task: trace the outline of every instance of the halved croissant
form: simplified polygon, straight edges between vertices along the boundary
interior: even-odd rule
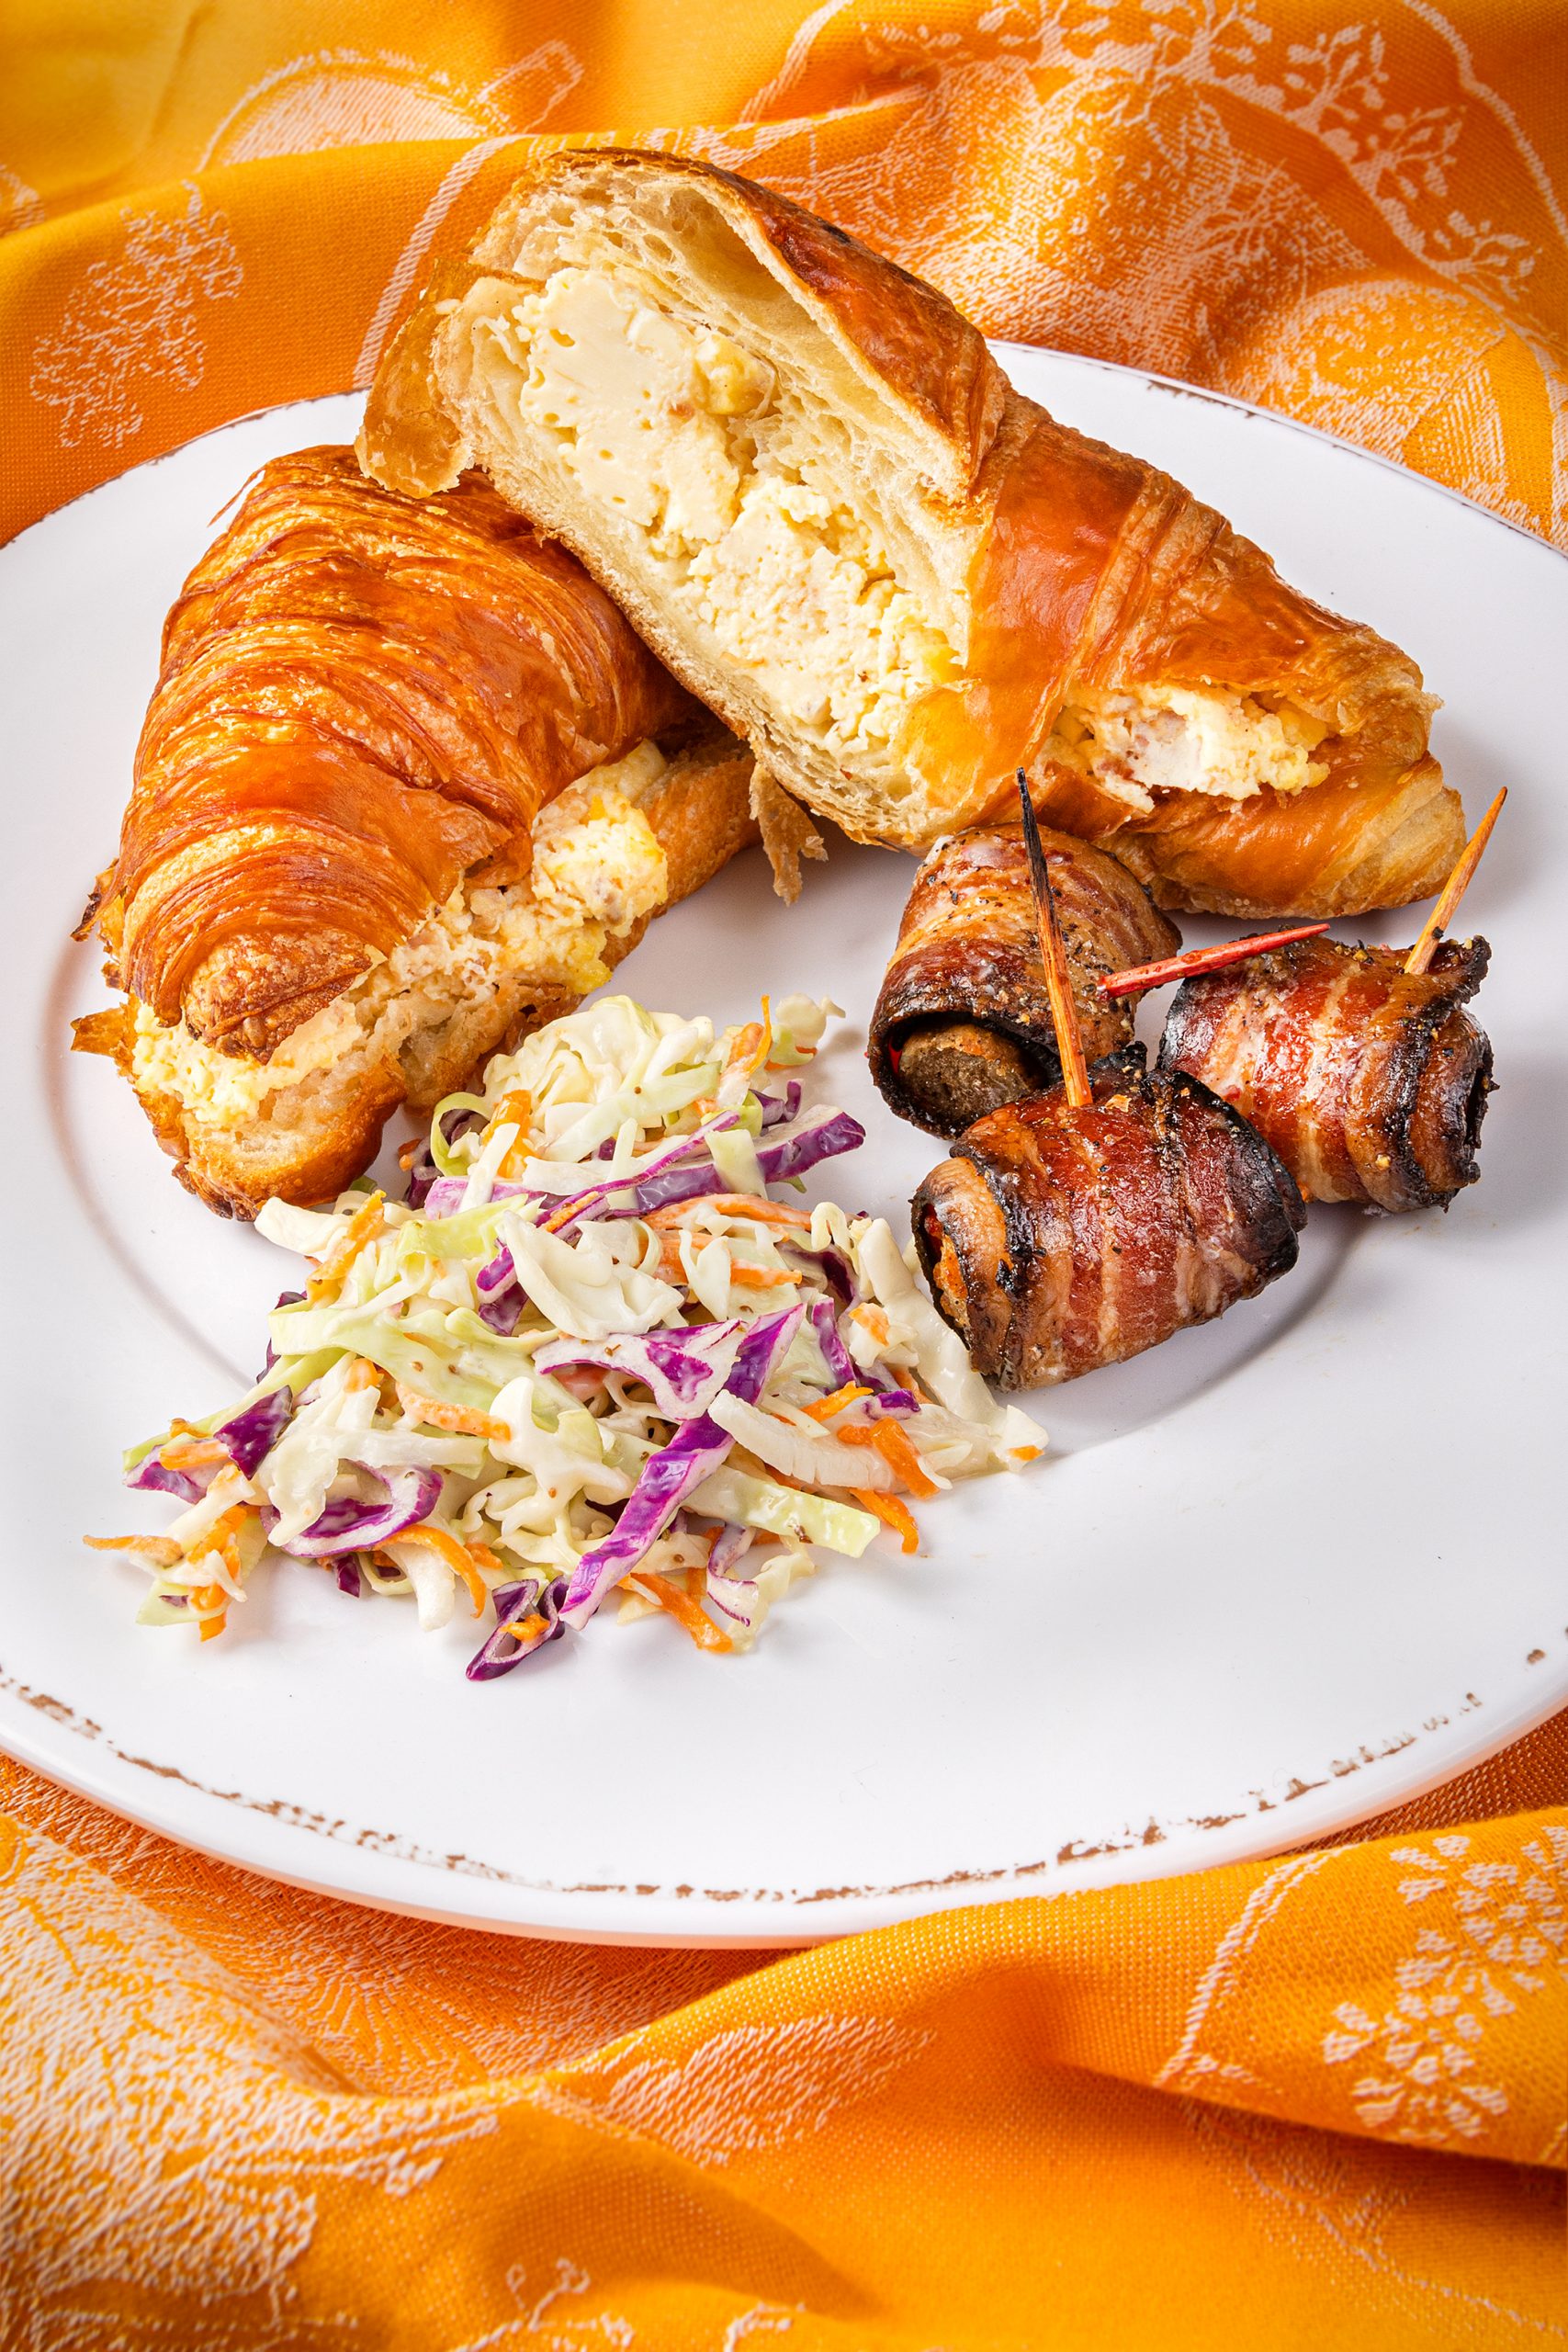
[[[626,151],[558,153],[516,184],[464,261],[445,260],[379,372],[358,447],[366,468],[389,486],[423,495],[477,462],[514,505],[572,547],[684,684],[740,733],[781,785],[858,838],[911,849],[1010,808],[1013,770],[1026,766],[1043,818],[1115,851],[1165,905],[1243,914],[1358,912],[1434,891],[1462,842],[1462,812],[1427,749],[1431,703],[1414,662],[1371,629],[1336,617],[1285,585],[1266,556],[1168,477],[1062,426],[1009,387],[976,332],[934,290],[774,193],[696,162]]]
[[[322,447],[272,462],[186,586],[165,626],[163,670],[143,731],[119,854],[96,910],[124,1004],[77,1024],[77,1046],[111,1054],[130,1078],[182,1181],[217,1209],[248,1217],[271,1195],[306,1202],[332,1195],[373,1158],[385,1120],[402,1101],[427,1109],[506,1037],[567,1009],[634,945],[651,915],[695,888],[750,838],[750,756],[689,700],[570,554],[540,538],[477,479],[417,505],[370,484],[347,448]]]

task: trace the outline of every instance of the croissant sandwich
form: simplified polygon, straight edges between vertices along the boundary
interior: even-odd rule
[[[271,462],[185,587],[165,625],[161,675],[141,736],[118,859],[93,906],[124,1004],[76,1023],[76,1046],[115,1057],[186,1183],[217,1210],[251,1217],[270,1195],[304,1203],[331,1196],[367,1165],[395,1107],[428,1110],[502,1040],[568,1009],[633,945],[652,915],[695,888],[752,835],[746,752],[695,707],[571,556],[540,537],[476,477],[416,505],[367,481],[349,449],[324,447]]]
[[[679,677],[743,737],[777,785],[859,839],[922,851],[942,835],[1011,809],[1014,769],[1024,763],[1042,820],[1115,852],[1165,906],[1252,916],[1288,910],[1334,915],[1404,902],[1435,891],[1463,839],[1461,808],[1427,748],[1432,704],[1414,662],[1371,629],[1327,613],[1282,582],[1267,557],[1164,473],[1072,432],[1010,387],[976,331],[931,288],[768,189],[687,159],[603,150],[556,153],[513,187],[465,258],[444,261],[379,370],[358,447],[378,481],[416,495],[443,490],[477,463],[513,505],[573,548]]]

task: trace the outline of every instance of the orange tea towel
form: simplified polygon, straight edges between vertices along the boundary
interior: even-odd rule
[[[552,1947],[387,1917],[272,1886],[169,1846],[0,1761],[0,2346],[4,2352],[732,2351],[755,2342],[848,2352],[1437,2351],[1550,2345],[1568,2335],[1562,2233],[1568,2076],[1568,1719],[1513,1751],[1353,1842],[1182,1880],[981,1907],[783,1959]],[[460,242],[537,142],[613,138],[691,151],[774,183],[936,280],[990,332],[1138,364],[1278,407],[1416,466],[1568,548],[1568,16],[1551,0],[12,0],[0,25],[0,537],[98,481],[249,409],[366,383],[434,249]]]

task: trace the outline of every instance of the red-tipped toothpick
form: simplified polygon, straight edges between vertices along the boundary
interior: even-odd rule
[[[1462,853],[1406,960],[1404,969],[1409,976],[1426,972],[1479,864],[1507,795],[1507,786],[1501,787]]]
[[[1096,985],[1101,993],[1111,997],[1133,995],[1180,981],[1192,975],[1219,971],[1259,955],[1327,932],[1327,922],[1320,922],[1189,951],[1178,956],[1102,977]]]
[[[1070,1106],[1077,1109],[1092,1102],[1092,1091],[1083,1050],[1077,1013],[1073,1000],[1066,958],[1043,850],[1024,771],[1017,770],[1023,831],[1035,905],[1039,944],[1066,1093]]]

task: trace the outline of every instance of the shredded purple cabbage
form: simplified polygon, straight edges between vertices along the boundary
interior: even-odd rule
[[[438,1219],[460,1211],[468,1179],[465,1176],[455,1177],[439,1176],[429,1187],[421,1204],[424,1215],[431,1219]],[[536,1194],[529,1194],[529,1189],[509,1181],[497,1181],[492,1187],[491,1196],[491,1202],[522,1196],[541,1197]]]
[[[303,1303],[306,1294],[302,1291],[290,1292],[286,1291],[280,1295],[275,1305],[274,1312],[280,1308],[296,1304]],[[263,1377],[274,1365],[277,1360],[276,1352],[269,1340],[264,1363],[259,1377]]]
[[[793,1079],[788,1081],[783,1099],[752,1090],[754,1098],[761,1107],[763,1130],[767,1129],[797,1116],[802,1098],[802,1087],[800,1080]]]
[[[649,1386],[659,1412],[670,1419],[685,1420],[703,1412],[724,1384],[737,1355],[742,1326],[737,1317],[724,1321],[652,1330],[643,1334],[615,1335],[599,1343],[568,1340],[557,1340],[536,1352],[532,1361],[536,1371],[550,1373],[585,1364],[626,1374]]]
[[[898,1387],[889,1387],[879,1390],[875,1399],[877,1410],[896,1415],[918,1414],[921,1408],[919,1399],[910,1389]]]
[[[133,1490],[165,1492],[187,1504],[193,1504],[202,1499],[207,1487],[187,1473],[169,1469],[159,1459],[155,1451],[125,1477],[124,1484]]]
[[[218,1439],[226,1446],[234,1463],[247,1478],[252,1478],[293,1417],[296,1399],[287,1385],[255,1400],[217,1430]]]
[[[481,1320],[500,1336],[511,1336],[515,1330],[527,1297],[517,1279],[514,1261],[509,1250],[502,1244],[496,1254],[475,1276],[475,1287],[479,1295],[478,1311]]]
[[[441,1475],[432,1467],[399,1468],[384,1473],[363,1464],[349,1464],[386,1490],[384,1500],[369,1504],[346,1496],[328,1501],[316,1521],[281,1548],[294,1555],[309,1558],[331,1558],[340,1554],[372,1549],[393,1539],[427,1518],[441,1495]],[[264,1510],[263,1520],[269,1532],[276,1523],[276,1513]]]
[[[409,1205],[416,1210],[426,1207],[430,1192],[442,1179],[433,1153],[427,1131],[408,1170],[406,1198]],[[481,1114],[471,1110],[457,1108],[445,1114],[441,1123],[443,1140],[448,1148],[462,1135],[469,1131],[480,1122]]]
[[[337,1559],[333,1563],[337,1585],[342,1591],[355,1599],[364,1598],[364,1584],[357,1555]]]
[[[502,1289],[515,1279],[515,1265],[509,1249],[501,1244],[495,1256],[479,1270],[475,1278],[476,1289],[486,1295]]]
[[[515,1331],[526,1302],[526,1295],[520,1286],[514,1284],[511,1289],[480,1301],[478,1309],[479,1316],[488,1328],[500,1336],[511,1337]]]
[[[606,1591],[634,1568],[669,1526],[681,1504],[724,1460],[733,1441],[705,1412],[683,1423],[669,1444],[648,1459],[611,1534],[580,1557],[560,1611],[564,1622],[580,1628],[595,1611]],[[743,1401],[754,1404],[791,1342],[806,1309],[798,1305],[757,1320],[747,1331],[723,1388]]]
[[[677,1140],[668,1154],[639,1177],[610,1177],[573,1195],[556,1195],[510,1182],[496,1182],[491,1197],[496,1201],[523,1194],[553,1204],[550,1215],[560,1217],[558,1232],[588,1216],[646,1216],[661,1207],[728,1190],[728,1185],[705,1152],[709,1136],[737,1125],[739,1114],[731,1113]],[[858,1148],[864,1140],[864,1129],[847,1113],[828,1111],[770,1142],[759,1141],[757,1159],[765,1182],[772,1183],[799,1176],[826,1159]],[[423,1203],[425,1215],[436,1219],[461,1208],[467,1178],[442,1178],[430,1186]]]
[[[758,1159],[766,1182],[773,1183],[799,1175],[827,1158],[858,1148],[865,1140],[865,1130],[851,1114],[839,1111],[821,1115],[771,1143],[758,1143]]]
[[[819,1268],[829,1287],[843,1306],[847,1306],[854,1303],[858,1295],[858,1286],[848,1261],[838,1251],[830,1248],[814,1250],[804,1242],[793,1238],[780,1241],[782,1250],[808,1260]]]
[[[468,1679],[476,1680],[497,1679],[565,1632],[559,1611],[566,1590],[566,1578],[558,1577],[547,1584],[540,1578],[534,1577],[495,1588],[491,1595],[498,1623],[465,1669]],[[527,1639],[515,1640],[506,1628],[533,1613],[543,1619],[540,1628]]]
[[[831,1301],[818,1297],[811,1302],[809,1311],[812,1323],[833,1388],[859,1383],[862,1375],[849,1353],[838,1329],[836,1315]]]
[[[728,1521],[719,1528],[711,1544],[705,1565],[709,1577],[729,1578],[735,1565],[750,1547],[753,1540],[753,1531],[749,1527]]]

